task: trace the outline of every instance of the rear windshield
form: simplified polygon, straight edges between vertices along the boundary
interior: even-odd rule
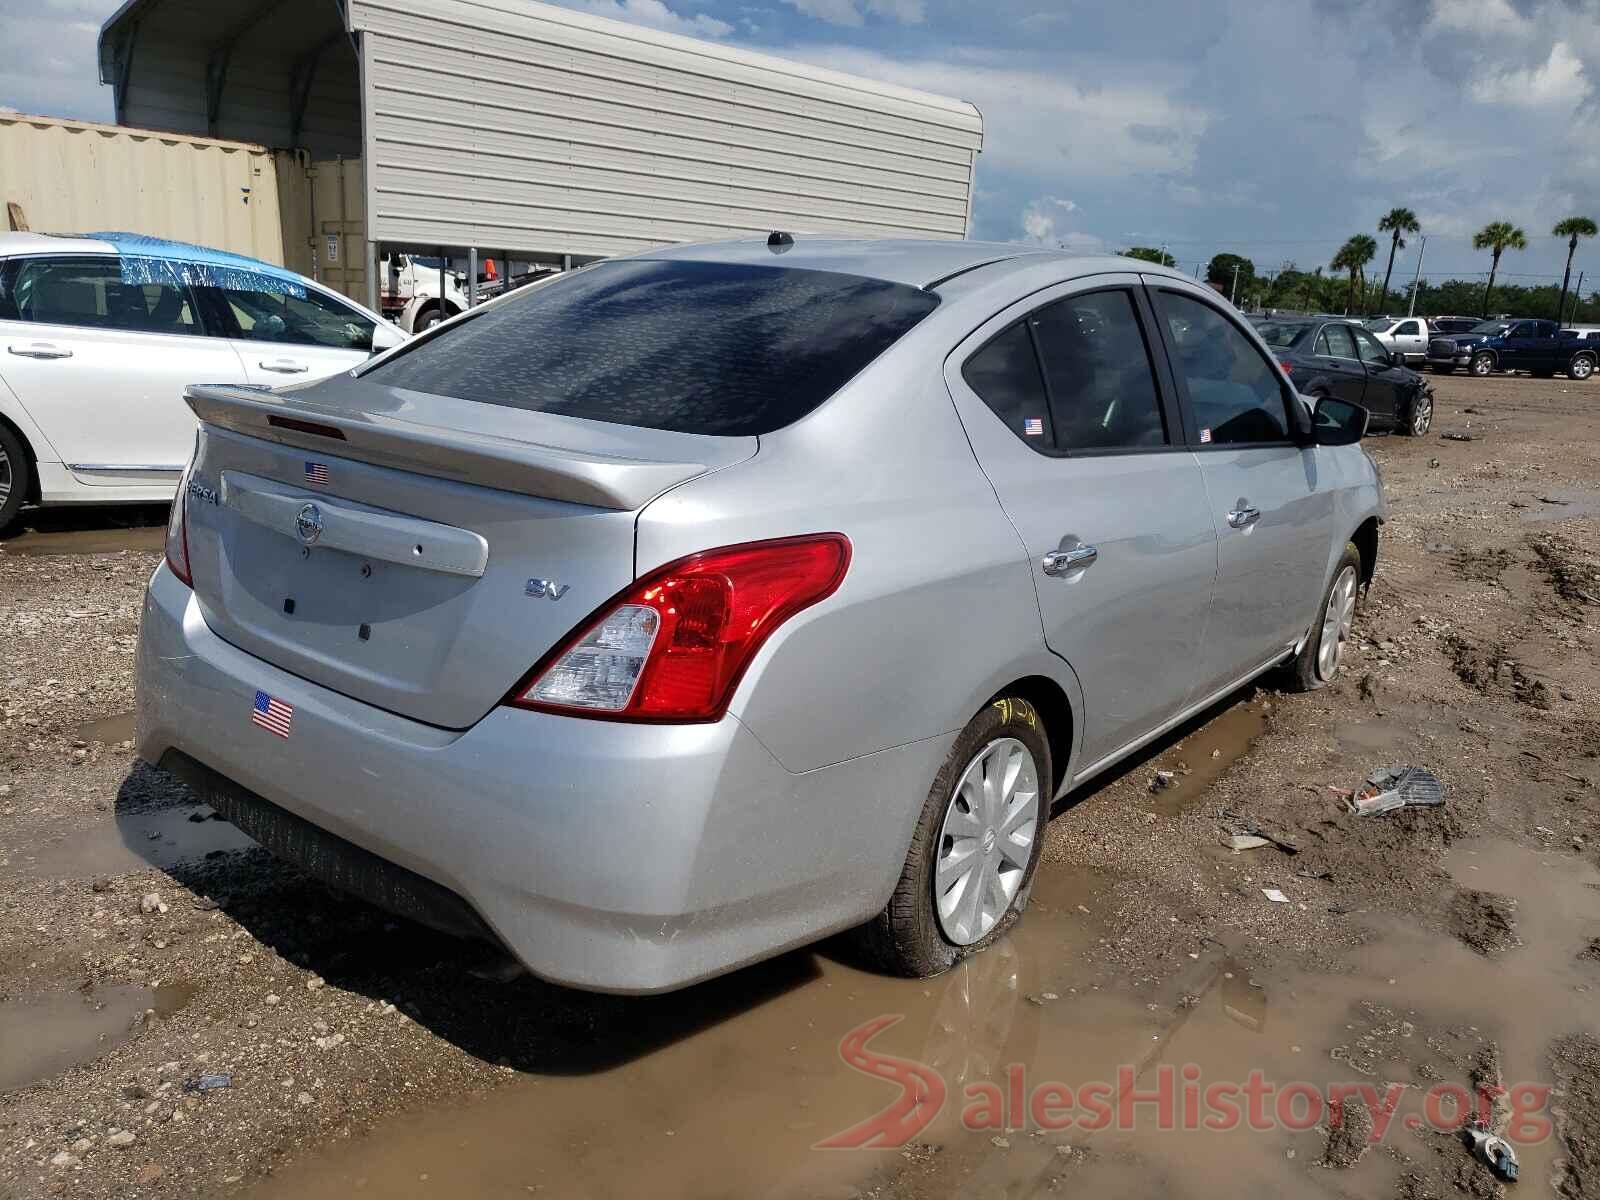
[[[1299,323],[1267,322],[1257,326],[1257,332],[1268,345],[1275,348],[1291,348],[1309,326]]]
[[[481,310],[464,322],[375,366],[366,377],[390,386],[518,408],[672,431],[720,435],[752,435],[775,431],[814,410],[936,306],[938,297],[914,287],[851,275],[771,266],[673,261],[631,260],[600,264]]]

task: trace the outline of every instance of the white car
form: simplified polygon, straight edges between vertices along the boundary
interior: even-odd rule
[[[1418,365],[1426,361],[1430,334],[1426,321],[1420,316],[1376,318],[1365,323],[1365,328],[1389,350],[1402,352],[1406,365]]]
[[[125,234],[74,236],[0,232],[0,529],[4,529],[27,500],[41,504],[163,502],[171,499],[194,443],[197,420],[182,398],[186,384],[227,383],[267,387],[325,377],[350,368],[406,339],[403,331],[346,298],[282,267],[202,247]]]

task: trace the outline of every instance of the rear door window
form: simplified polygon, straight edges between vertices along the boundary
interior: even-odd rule
[[[1043,368],[1052,421],[1054,446],[1061,451],[1133,450],[1167,445],[1168,437],[1149,353],[1131,293],[1123,288],[1071,296],[1048,305],[1029,318]]]
[[[1349,328],[1343,325],[1329,325],[1323,327],[1318,337],[1317,352],[1325,356],[1346,359],[1354,359],[1358,357],[1354,339]]]
[[[1158,293],[1173,368],[1187,391],[1200,443],[1220,446],[1282,443],[1290,440],[1285,383],[1276,369],[1230,320],[1209,305],[1180,293],[1163,289]]]
[[[480,309],[451,327],[402,349],[364,375],[375,383],[510,407],[681,432],[722,435],[759,435],[788,425],[817,408],[937,306],[937,296],[916,287],[849,274],[761,265],[649,260],[598,263],[573,275]]]
[[[188,288],[177,282],[133,282],[152,273],[125,269],[122,261],[113,256],[65,256],[11,259],[0,270],[0,319],[140,333],[203,334]],[[132,259],[133,267],[150,260]],[[158,280],[169,272],[156,271]]]

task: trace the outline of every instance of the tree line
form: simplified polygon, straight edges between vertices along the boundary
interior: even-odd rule
[[[1243,307],[1332,312],[1360,315],[1396,314],[1411,308],[1410,284],[1391,291],[1395,257],[1421,229],[1414,211],[1403,207],[1392,209],[1377,222],[1378,232],[1389,235],[1387,261],[1381,285],[1369,286],[1366,270],[1378,256],[1379,242],[1365,232],[1351,236],[1331,259],[1326,275],[1320,265],[1308,271],[1289,261],[1270,273],[1258,272],[1252,260],[1232,253],[1217,253],[1206,266],[1205,280]],[[1580,239],[1594,237],[1600,230],[1593,219],[1575,215],[1555,224],[1551,235],[1567,240],[1567,259],[1561,287],[1495,284],[1504,252],[1527,249],[1526,232],[1509,222],[1496,220],[1474,235],[1473,248],[1490,253],[1490,268],[1486,281],[1452,279],[1437,283],[1419,282],[1414,309],[1418,315],[1490,315],[1502,311],[1521,316],[1546,316],[1567,324],[1600,322],[1600,299],[1584,300],[1571,291],[1572,262]],[[1175,267],[1173,256],[1158,248],[1135,246],[1123,252],[1129,256]]]

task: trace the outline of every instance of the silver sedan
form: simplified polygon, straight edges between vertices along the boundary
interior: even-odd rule
[[[139,661],[139,747],[267,846],[349,891],[443,929],[498,940],[539,976],[582,988],[623,992],[670,990],[846,929],[889,971],[931,975],[1000,938],[1026,907],[1053,800],[1265,671],[1302,690],[1333,678],[1374,563],[1385,505],[1357,406],[1299,398],[1250,326],[1209,288],[1149,263],[978,243],[824,240],[775,234],[768,240],[675,248],[599,263],[477,309],[344,376],[272,392],[221,386],[188,390],[202,427],[145,606]]]

